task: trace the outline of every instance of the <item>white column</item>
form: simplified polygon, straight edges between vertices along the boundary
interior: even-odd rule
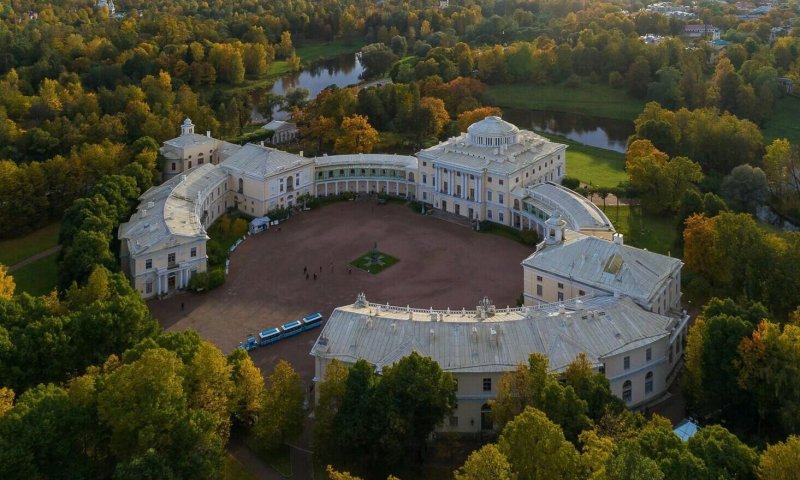
[[[467,197],[467,183],[468,185],[467,174],[464,172],[461,173],[462,177],[462,196],[461,194],[462,199],[466,199]]]

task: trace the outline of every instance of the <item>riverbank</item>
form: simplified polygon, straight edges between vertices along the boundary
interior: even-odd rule
[[[568,145],[566,158],[567,164],[567,175],[577,179],[584,183],[600,187],[614,187],[627,179],[624,155],[614,151],[588,146],[571,140],[562,136],[541,132],[537,133],[551,140]]]
[[[564,85],[508,84],[490,86],[487,92],[493,104],[503,108],[542,110],[571,113],[612,119],[633,121],[644,109],[645,101],[633,98],[626,94],[624,90],[614,89],[602,84],[582,83],[578,88],[571,88]]]

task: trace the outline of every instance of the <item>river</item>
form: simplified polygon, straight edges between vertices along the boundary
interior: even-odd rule
[[[628,137],[634,133],[633,122],[603,118],[571,113],[518,109],[504,109],[503,118],[521,128],[560,135],[583,144],[624,153]],[[294,88],[307,88],[310,93],[309,98],[313,98],[324,89],[332,85],[343,87],[359,83],[364,69],[357,54],[349,53],[316,62],[299,72],[286,74],[276,81],[268,92],[281,95]],[[275,111],[272,118],[282,120],[288,118],[288,111]],[[265,121],[255,110],[253,114],[253,121]]]

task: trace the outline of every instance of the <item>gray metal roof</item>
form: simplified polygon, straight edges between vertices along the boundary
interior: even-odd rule
[[[416,157],[403,155],[377,154],[347,154],[345,155],[326,155],[314,158],[315,165],[321,167],[328,166],[351,165],[368,166],[372,165],[381,166],[392,166],[407,169],[417,169],[418,161]]]
[[[595,230],[614,231],[614,227],[602,210],[583,196],[563,186],[548,181],[543,183],[535,184],[519,190],[518,195],[523,197],[524,201],[533,205],[551,215],[559,214],[566,221],[569,228],[577,231],[584,230]],[[517,189],[511,193],[517,194]]]
[[[491,147],[472,144],[466,134],[451,138],[446,141],[417,153],[417,158],[423,158],[443,164],[447,164],[455,168],[463,168],[474,171],[486,171],[499,174],[509,174],[531,165],[544,157],[561,150],[566,150],[566,145],[552,142],[541,136],[529,131],[523,130],[518,133],[518,143],[508,145]]]
[[[572,231],[566,230],[564,242],[550,246],[543,241],[534,253],[523,261],[523,265],[547,272],[603,290],[627,295],[647,303],[675,271],[681,268],[683,262],[679,259]]]
[[[453,311],[412,309],[358,303],[338,308],[331,315],[311,351],[311,355],[351,363],[363,359],[379,368],[391,364],[413,352],[432,357],[443,370],[453,372],[500,372],[512,370],[521,363],[526,363],[531,353],[538,352],[548,355],[552,371],[561,371],[580,353],[586,353],[590,362],[598,366],[606,355],[621,353],[668,336],[676,320],[644,310],[627,297],[604,296],[537,307],[497,310],[493,316],[480,320],[476,311]]]
[[[199,200],[205,199],[212,189],[227,177],[227,173],[213,164],[204,164],[183,175],[176,176],[161,185],[150,188],[141,196],[137,212],[132,215],[129,221],[120,225],[118,236],[120,240],[127,240],[129,250],[132,256],[137,256],[168,242],[175,245],[201,237],[206,238],[206,233],[199,219]]]
[[[312,163],[313,159],[304,157],[272,148],[255,144],[247,144],[225,160],[221,165],[230,170],[237,173],[261,179],[267,178],[273,175]]]

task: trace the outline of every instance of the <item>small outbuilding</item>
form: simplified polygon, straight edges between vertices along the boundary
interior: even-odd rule
[[[264,216],[265,217],[254,218],[249,224],[249,234],[255,234],[260,233],[268,229],[271,221],[270,217]]]

